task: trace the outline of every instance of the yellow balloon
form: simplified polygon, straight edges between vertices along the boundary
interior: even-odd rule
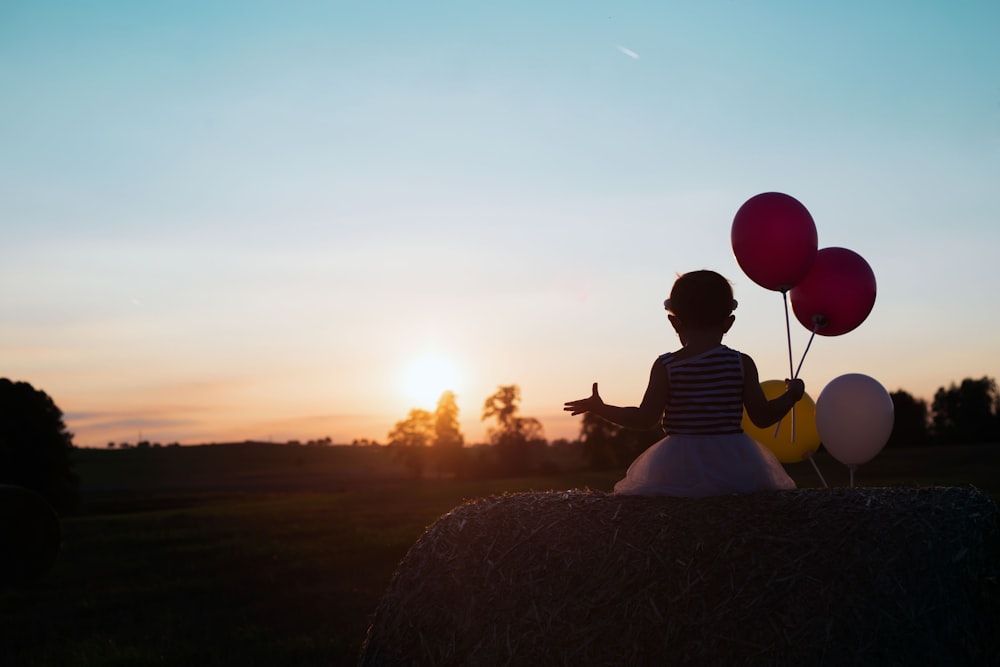
[[[810,395],[806,394],[794,405],[794,433],[792,429],[793,421],[792,412],[787,413],[779,424],[763,428],[756,427],[750,420],[745,410],[742,419],[742,428],[748,435],[771,451],[781,463],[795,463],[805,460],[819,449],[821,441],[816,424],[816,405]],[[781,380],[768,380],[761,383],[761,387],[768,400],[774,399],[785,392],[785,383]]]

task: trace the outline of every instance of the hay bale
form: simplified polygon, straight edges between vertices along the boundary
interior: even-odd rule
[[[435,522],[403,558],[375,613],[360,658],[360,665],[559,665],[725,664],[730,665],[989,664],[998,658],[998,510],[992,499],[973,488],[914,488],[812,489],[699,499],[618,496],[588,491],[510,494],[466,502]]]

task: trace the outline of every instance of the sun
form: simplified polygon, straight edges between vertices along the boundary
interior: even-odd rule
[[[405,368],[402,378],[402,388],[407,398],[415,403],[415,407],[434,409],[443,391],[455,391],[459,380],[459,373],[454,363],[446,357],[436,354],[429,353],[413,359]]]

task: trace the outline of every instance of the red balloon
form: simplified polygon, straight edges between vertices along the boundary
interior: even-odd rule
[[[845,248],[832,247],[819,250],[811,269],[804,279],[790,291],[791,304],[797,320],[810,331],[827,336],[836,336],[849,332],[861,324],[872,310],[876,296],[876,282],[874,274],[868,263],[858,254]]]
[[[818,239],[815,224],[808,210],[796,199],[783,193],[769,192],[756,195],[745,202],[736,213],[731,230],[731,244],[738,263],[746,275],[756,283],[768,289],[785,292],[795,286],[808,272],[816,256]]]

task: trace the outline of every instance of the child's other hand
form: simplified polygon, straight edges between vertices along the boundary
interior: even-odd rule
[[[801,379],[785,379],[787,393],[792,396],[792,397],[796,402],[802,398],[805,392],[804,383]]]
[[[604,404],[598,392],[598,383],[594,382],[592,389],[592,395],[588,398],[569,401],[564,404],[564,411],[571,412],[571,417],[582,413],[598,411]]]

